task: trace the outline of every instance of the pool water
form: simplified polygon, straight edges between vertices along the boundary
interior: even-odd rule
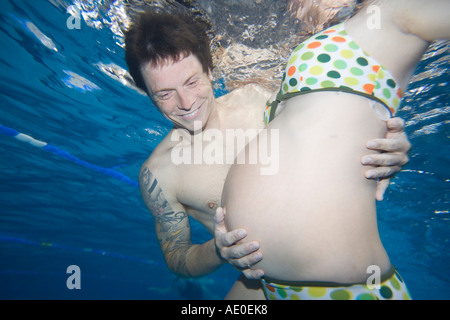
[[[0,5],[0,94],[0,299],[222,299],[239,274],[228,265],[210,275],[192,280],[177,279],[167,268],[156,238],[153,222],[141,199],[137,185],[139,167],[170,129],[170,124],[151,104],[149,99],[134,88],[125,74],[124,50],[112,28],[101,28],[87,24],[88,18],[68,21],[72,16],[66,11],[68,2],[56,0],[1,0]],[[413,146],[410,155],[410,161],[393,180],[384,201],[379,204],[379,225],[382,239],[393,263],[401,273],[415,299],[450,299],[450,209],[449,88],[450,46],[448,42],[435,42],[416,71],[399,114],[407,122],[406,130]],[[200,225],[192,221],[193,242],[200,244],[211,237]],[[66,269],[73,265],[78,266],[81,289],[68,289],[72,273]],[[223,82],[216,81],[216,95],[225,93]]]

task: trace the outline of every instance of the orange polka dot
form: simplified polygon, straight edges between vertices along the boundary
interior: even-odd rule
[[[275,288],[267,284],[266,283],[266,287],[269,291],[274,292],[275,292]]]
[[[337,37],[333,37],[332,40],[336,42],[345,42],[346,40],[346,39],[342,37],[336,36]]]
[[[373,91],[375,87],[375,85],[371,84],[365,84],[364,86],[363,84],[363,88],[368,94],[372,94]]]
[[[332,29],[324,31],[324,33],[332,33],[336,31],[335,29]]]
[[[313,42],[307,45],[307,48],[312,49],[319,47],[321,44],[321,42],[315,41],[317,42]]]
[[[397,93],[397,95],[400,99],[403,95],[401,88],[398,88]]]
[[[288,71],[288,75],[291,76],[295,73],[296,69],[295,66],[291,66]]]
[[[374,65],[373,67],[372,65],[372,69],[375,73],[379,73],[378,72],[380,68],[380,66],[378,65]]]
[[[395,110],[393,108],[389,108],[390,111],[393,116],[395,114]]]

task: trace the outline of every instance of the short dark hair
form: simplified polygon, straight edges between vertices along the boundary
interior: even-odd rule
[[[194,18],[186,14],[156,13],[148,11],[141,14],[136,21],[125,33],[125,56],[129,71],[135,82],[138,87],[148,93],[144,79],[141,72],[141,68],[146,64],[150,63],[150,65],[155,66],[170,58],[174,61],[178,61],[186,56],[191,54],[197,57],[201,64],[204,72],[207,73],[213,69],[209,38],[207,34],[207,26],[194,20]]]

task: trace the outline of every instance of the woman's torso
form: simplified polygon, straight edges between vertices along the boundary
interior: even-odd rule
[[[250,144],[246,150],[249,154],[261,148],[265,132],[271,137],[278,134],[277,146],[272,145],[270,151],[278,153],[278,172],[270,175],[262,175],[260,169],[265,165],[245,163],[233,165],[227,177],[222,200],[226,210],[226,220],[230,230],[242,227],[248,230],[248,240],[260,241],[263,259],[256,267],[264,269],[266,278],[291,281],[329,281],[346,283],[364,281],[367,276],[366,271],[369,265],[378,265],[382,272],[388,270],[391,265],[379,238],[376,221],[375,192],[376,182],[364,178],[364,172],[367,168],[360,164],[361,155],[369,153],[364,144],[370,139],[385,136],[385,123],[376,117],[372,109],[370,100],[353,94],[338,92],[321,92],[298,96],[288,100],[284,109],[259,137],[261,142]]]

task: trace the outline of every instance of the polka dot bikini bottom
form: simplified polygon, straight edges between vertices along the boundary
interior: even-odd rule
[[[345,285],[333,283],[318,282],[310,283],[297,283],[294,285],[286,285],[273,282],[262,279],[262,284],[265,295],[268,300],[410,300],[411,296],[403,280],[395,269],[393,268],[381,281],[378,285],[372,284],[361,284]]]
[[[283,76],[281,88],[275,101],[267,105],[265,112],[265,122],[269,122],[273,119],[278,103],[291,97],[310,92],[325,91],[341,91],[353,93],[365,96],[374,100],[385,106],[390,116],[394,114],[400,103],[402,92],[397,82],[388,70],[367,53],[350,37],[345,29],[345,21],[327,29],[307,39],[294,49],[289,59]]]

